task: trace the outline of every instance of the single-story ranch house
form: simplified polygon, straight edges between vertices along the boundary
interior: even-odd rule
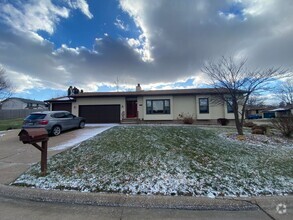
[[[87,123],[119,123],[125,120],[154,121],[176,121],[180,119],[180,115],[189,115],[194,118],[196,123],[212,124],[217,123],[217,118],[225,118],[233,121],[234,117],[231,107],[224,102],[219,100],[218,95],[219,90],[208,88],[185,89],[169,90],[152,90],[146,91],[141,89],[139,83],[135,91],[119,92],[84,92],[66,97],[62,97],[45,101],[50,103],[50,110],[66,110],[78,116],[85,117]],[[220,91],[225,94],[225,88]]]

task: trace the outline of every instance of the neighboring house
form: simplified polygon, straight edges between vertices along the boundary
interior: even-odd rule
[[[64,97],[48,100],[51,110],[67,110],[76,115],[81,116],[86,118],[87,123],[119,123],[126,119],[132,119],[144,121],[178,121],[181,114],[193,116],[197,123],[217,123],[217,118],[225,118],[233,120],[234,116],[233,112],[229,105],[223,101],[219,99],[217,89],[206,88],[174,90],[156,90],[144,91],[138,84],[136,91],[122,92],[93,92],[87,93],[85,92],[68,97]],[[222,89],[221,92],[225,93],[226,89]]]
[[[33,100],[20,98],[9,98],[2,101],[2,104],[1,109],[4,110],[22,109],[46,109],[47,107],[45,102]]]
[[[261,117],[262,117],[262,112],[266,110],[269,107],[265,106],[247,106],[246,108],[245,115],[247,119],[250,115],[257,115]]]
[[[261,117],[262,118],[275,118],[276,116],[275,112],[276,108],[276,106],[265,105],[263,106],[247,106],[246,109],[245,113],[246,118],[249,118],[250,116],[254,116],[256,115]]]
[[[293,115],[293,107],[292,105],[288,105],[288,106],[281,108],[272,109],[267,111],[263,111],[264,118],[276,118],[280,117]]]

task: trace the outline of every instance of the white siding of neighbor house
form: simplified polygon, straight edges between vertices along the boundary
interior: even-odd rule
[[[144,96],[143,99],[143,113],[144,115],[143,120],[173,120],[173,96]],[[170,99],[170,114],[146,114],[146,100],[161,100],[163,99]]]
[[[195,95],[186,96],[186,95],[184,96],[174,96],[173,99],[173,120],[178,120],[179,118],[179,114],[188,115],[193,116],[191,117],[196,118],[196,99]]]
[[[81,98],[76,100],[76,102],[72,103],[72,113],[76,115],[79,115],[79,106],[82,105],[120,105],[120,118],[122,121],[122,115],[125,114],[126,114],[126,104],[125,97],[97,97],[99,98],[94,97],[92,98]]]
[[[28,105],[20,100],[16,99],[11,99],[9,100],[8,100],[4,102],[3,101],[2,108],[3,110],[14,109],[25,109],[27,106]]]

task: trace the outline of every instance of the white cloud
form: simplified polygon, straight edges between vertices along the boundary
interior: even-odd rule
[[[16,4],[7,4],[1,3],[0,16],[4,22],[0,23],[0,63],[10,72],[20,73],[27,77],[23,81],[36,82],[37,88],[41,82],[44,87],[65,89],[70,85],[75,85],[87,91],[94,91],[104,85],[109,85],[115,91],[114,81],[118,75],[121,80],[121,90],[134,88],[137,83],[141,83],[144,89],[161,88],[182,88],[184,83],[173,84],[188,79],[193,79],[193,87],[200,86],[206,82],[207,78],[200,72],[203,62],[208,59],[218,58],[223,55],[234,55],[238,57],[247,57],[249,63],[263,67],[281,65],[292,69],[293,25],[293,6],[290,0],[283,0],[281,5],[278,0],[260,1],[241,0],[247,19],[232,19],[232,15],[224,18],[219,15],[219,11],[227,11],[235,0],[221,1],[206,0],[188,1],[166,0],[147,1],[137,0],[120,0],[120,8],[133,19],[138,29],[134,35],[130,29],[128,38],[113,39],[114,34],[104,36],[105,30],[98,34],[103,37],[95,39],[93,47],[89,48],[81,47],[72,47],[67,43],[58,48],[51,42],[40,37],[35,31],[42,30],[53,33],[60,19],[69,18],[71,10],[83,8],[77,5],[77,1],[64,1],[64,6],[56,6],[50,1],[36,1],[31,0],[16,7]],[[47,22],[39,23],[38,18],[39,14]],[[11,78],[17,81],[16,75],[12,73]],[[18,90],[23,90],[21,83],[15,83],[20,86]],[[27,87],[31,87],[34,83],[29,83]]]
[[[25,3],[16,2],[17,5],[0,3],[0,17],[7,23],[12,27],[22,31],[37,31],[42,30],[52,34],[54,31],[56,23],[58,23],[61,18],[68,18],[69,14],[69,10],[64,7],[59,7],[55,5],[50,1],[42,1],[32,0]]]
[[[234,19],[236,16],[236,15],[232,13],[224,14],[223,12],[219,12],[220,17],[222,17],[228,20]]]
[[[135,48],[137,48],[141,46],[141,44],[139,40],[138,39],[130,38],[131,39],[127,39],[128,44],[132,47]]]
[[[80,52],[80,48],[73,48],[69,47],[65,44],[62,44],[60,49],[59,47],[56,51],[53,52],[54,55],[59,55],[57,54],[62,53],[66,52],[69,53],[73,55],[78,55]]]
[[[252,16],[258,16],[267,12],[273,9],[273,10],[275,9],[275,5],[276,3],[278,4],[281,2],[274,0],[242,0],[241,2],[244,6],[245,7],[244,10],[243,9],[245,15]]]
[[[142,60],[146,62],[151,62],[155,59],[152,56],[152,51],[151,53],[152,48],[151,43],[149,39],[150,35],[149,27],[148,26],[145,22],[143,18],[144,15],[146,10],[145,9],[150,7],[156,7],[158,4],[158,2],[152,2],[152,4],[150,4],[145,1],[136,1],[120,0],[120,7],[131,16],[134,20],[134,21],[138,28],[140,28],[142,33],[139,37],[139,41],[140,41],[142,45],[142,49],[138,50],[142,57]]]
[[[118,18],[117,17],[114,23],[114,25],[121,29],[125,31],[128,31],[129,28],[127,24],[126,26],[123,21]]]
[[[0,3],[0,17],[8,24],[12,27],[21,31],[30,31],[35,32],[40,30],[48,32],[49,34],[53,34],[57,25],[61,18],[68,18],[70,13],[71,9],[80,9],[89,19],[93,18],[93,15],[90,13],[88,3],[84,0],[68,0],[67,3],[69,7],[61,6],[54,5],[51,0],[41,0],[43,1],[35,0],[30,0],[25,2],[21,2],[15,1],[14,4],[10,3]]]
[[[94,18],[93,17],[93,15],[89,10],[89,6],[85,0],[68,0],[68,4],[74,9],[80,9],[82,13],[83,13],[90,19]]]
[[[12,84],[12,88],[14,88],[14,92],[18,93],[23,92],[26,90],[32,89],[35,88],[44,88],[44,85],[41,79],[37,78],[34,78],[26,74],[20,72],[16,72],[8,69],[9,70],[5,70],[9,73],[9,80]]]

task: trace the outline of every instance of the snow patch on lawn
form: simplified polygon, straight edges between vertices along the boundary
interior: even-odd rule
[[[292,194],[293,177],[292,172],[292,148],[259,147],[255,145],[248,145],[241,142],[228,141],[227,137],[223,138],[216,133],[193,127],[153,126],[119,126],[80,144],[80,146],[50,158],[48,162],[48,175],[44,177],[40,176],[40,165],[31,167],[29,171],[18,178],[13,184],[44,189],[77,190],[83,192],[115,192],[129,194],[206,196],[212,198],[220,196],[242,197],[264,195],[281,195]]]
[[[91,125],[86,125],[86,128],[83,129],[81,133],[80,131],[80,135],[73,138],[62,144],[48,149],[48,151],[55,151],[64,150],[69,148],[75,145],[77,145],[84,141],[93,137],[115,126],[116,126],[116,124],[100,125],[95,124]],[[87,127],[90,127],[88,130]]]
[[[243,136],[240,136],[235,133],[220,133],[219,136],[230,141],[238,143],[245,144],[253,145],[261,147],[266,147],[281,148],[279,147],[286,148],[293,148],[293,139],[289,139],[284,137],[280,135],[274,135],[270,136],[254,134],[247,133]]]

